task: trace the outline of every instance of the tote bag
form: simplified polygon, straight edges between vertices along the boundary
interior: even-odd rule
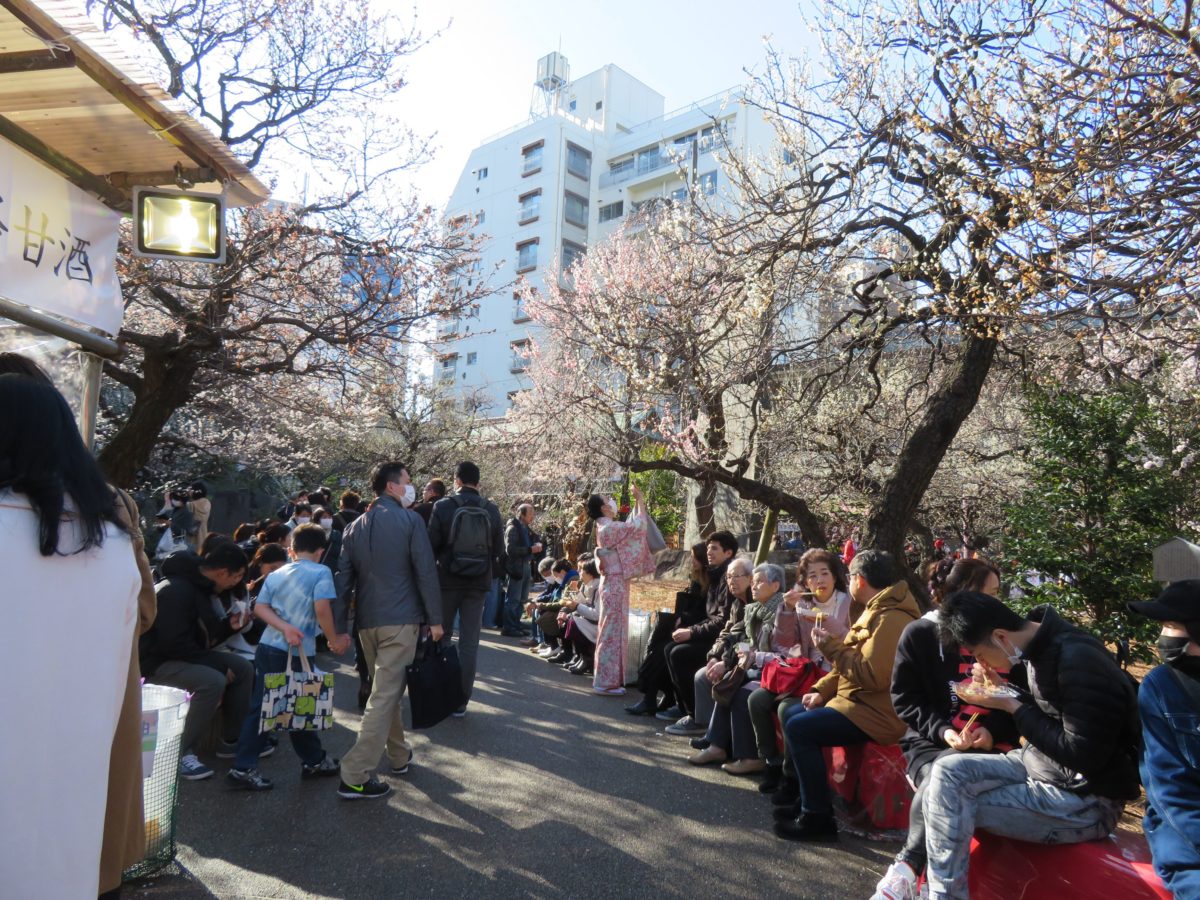
[[[311,668],[307,656],[297,650],[303,670],[298,672],[292,669],[293,648],[289,648],[285,672],[264,675],[264,691],[260,714],[260,733],[276,731],[314,731],[331,729],[333,724],[333,704],[334,676]]]

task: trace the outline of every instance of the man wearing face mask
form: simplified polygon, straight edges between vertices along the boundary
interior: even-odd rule
[[[963,647],[976,658],[978,674],[995,680],[994,667],[1024,663],[1031,695],[1008,696],[996,691],[970,699],[974,705],[1010,712],[1025,746],[1000,755],[953,755],[936,760],[929,778],[924,801],[929,898],[968,898],[968,867],[971,839],[976,828],[1034,843],[1073,843],[1103,838],[1114,830],[1126,802],[1138,797],[1140,728],[1135,688],[1103,643],[1090,634],[1064,621],[1050,606],[1039,606],[1024,618],[991,595],[965,591],[951,595],[941,606],[939,628],[942,645]]]
[[[421,623],[428,624],[433,641],[442,640],[442,605],[435,559],[424,520],[409,509],[416,497],[405,463],[389,462],[376,467],[371,486],[378,497],[369,510],[345,529],[336,582],[337,598],[333,605],[334,622],[339,639],[348,633],[347,623],[351,599],[356,601],[356,624],[373,685],[354,747],[342,758],[339,796],[348,799],[368,799],[386,796],[392,789],[373,777],[385,748],[393,776],[405,774],[413,756],[403,728],[401,703],[406,684],[406,668],[414,662]]]
[[[1163,664],[1151,671],[1142,682],[1138,697],[1144,744],[1141,773],[1146,795],[1145,834],[1151,849],[1155,870],[1176,897],[1200,897],[1200,708],[1200,580],[1186,580],[1170,584],[1155,601],[1129,603],[1130,610],[1162,623],[1162,630],[1156,646]]]
[[[290,530],[294,530],[295,528],[312,522],[312,518],[313,510],[311,504],[307,502],[300,502],[295,505],[292,517],[284,523]]]

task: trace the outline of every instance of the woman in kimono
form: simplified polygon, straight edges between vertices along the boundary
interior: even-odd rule
[[[627,638],[630,579],[653,572],[654,562],[647,545],[646,532],[647,513],[643,496],[638,486],[633,486],[632,491],[636,506],[634,513],[626,523],[617,520],[617,506],[611,498],[593,494],[587,501],[588,517],[595,520],[596,556],[601,574],[600,595],[601,614],[597,633],[593,689],[596,693],[618,696],[624,694],[624,669]]]

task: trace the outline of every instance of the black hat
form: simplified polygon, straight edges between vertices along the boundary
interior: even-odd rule
[[[1128,607],[1131,611],[1158,621],[1189,622],[1200,622],[1200,579],[1178,581],[1169,584],[1155,600],[1128,603]]]

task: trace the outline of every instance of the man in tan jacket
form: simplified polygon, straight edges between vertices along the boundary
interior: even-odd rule
[[[867,549],[856,554],[850,565],[849,590],[855,602],[864,605],[864,611],[843,635],[835,622],[813,627],[812,637],[833,668],[802,699],[802,703],[785,711],[782,726],[798,785],[798,804],[777,808],[775,833],[784,839],[800,841],[836,841],[837,834],[823,748],[865,743],[896,744],[906,728],[893,710],[890,694],[891,676],[898,642],[905,627],[920,616],[919,608],[889,553]]]

